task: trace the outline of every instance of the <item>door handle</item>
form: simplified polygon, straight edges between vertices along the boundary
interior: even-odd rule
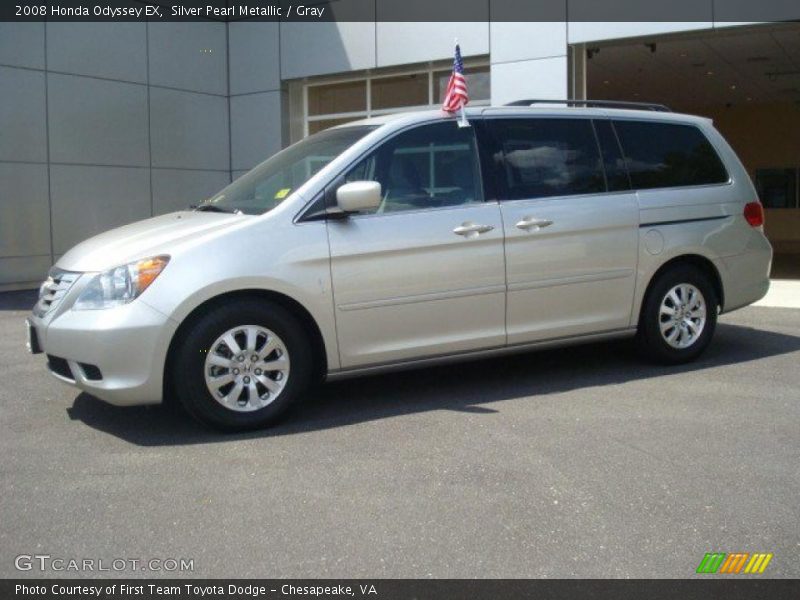
[[[542,228],[547,227],[553,224],[553,221],[545,219],[538,219],[530,217],[524,217],[523,219],[516,223],[516,227],[523,230],[530,231],[536,231]]]
[[[495,227],[490,225],[476,224],[468,221],[453,229],[453,233],[464,237],[471,238],[490,231]]]

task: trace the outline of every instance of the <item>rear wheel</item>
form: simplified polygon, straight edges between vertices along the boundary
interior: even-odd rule
[[[642,308],[637,337],[640,346],[651,359],[666,364],[677,364],[694,360],[703,352],[712,339],[716,324],[719,303],[715,289],[703,271],[691,265],[677,265],[661,274],[650,289]]]
[[[274,423],[299,399],[313,377],[313,354],[303,326],[293,314],[278,304],[255,300],[237,300],[204,315],[184,338],[176,356],[173,384],[177,395],[189,413],[202,422],[222,430],[239,431],[261,428]]]

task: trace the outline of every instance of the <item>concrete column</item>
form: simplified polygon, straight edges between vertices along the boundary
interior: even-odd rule
[[[583,100],[587,100],[587,65],[586,44],[577,44],[570,47],[569,51],[570,61],[569,70],[570,82],[569,97],[573,99]]]
[[[532,98],[560,99],[567,98],[568,86],[567,23],[562,21],[552,22],[493,22],[490,26],[490,48],[492,104],[500,105],[516,100]]]

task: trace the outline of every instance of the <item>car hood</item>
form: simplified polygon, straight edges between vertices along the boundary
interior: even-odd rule
[[[82,242],[71,249],[55,263],[57,267],[69,271],[101,271],[147,257],[172,252],[179,244],[191,241],[195,243],[199,239],[244,222],[253,218],[243,215],[182,211],[152,218],[126,225],[103,233]]]

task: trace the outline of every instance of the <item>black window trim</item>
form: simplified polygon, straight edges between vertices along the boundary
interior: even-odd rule
[[[592,122],[600,152],[604,175],[606,179],[606,188],[608,194],[626,193],[635,193],[636,191],[633,187],[626,159],[623,150],[622,145],[617,132],[614,127],[613,120],[609,117],[603,117],[601,118],[592,118]],[[608,184],[608,175],[606,170],[606,166],[604,148],[600,140],[596,124],[599,120],[607,123],[613,136],[616,147],[623,162],[625,177],[628,184],[627,189],[610,191]]]
[[[608,177],[606,168],[605,157],[602,144],[601,144],[595,123],[595,119],[590,119],[590,126],[598,153],[598,158],[600,162],[600,167],[602,174],[604,187],[606,194],[609,190]]]

